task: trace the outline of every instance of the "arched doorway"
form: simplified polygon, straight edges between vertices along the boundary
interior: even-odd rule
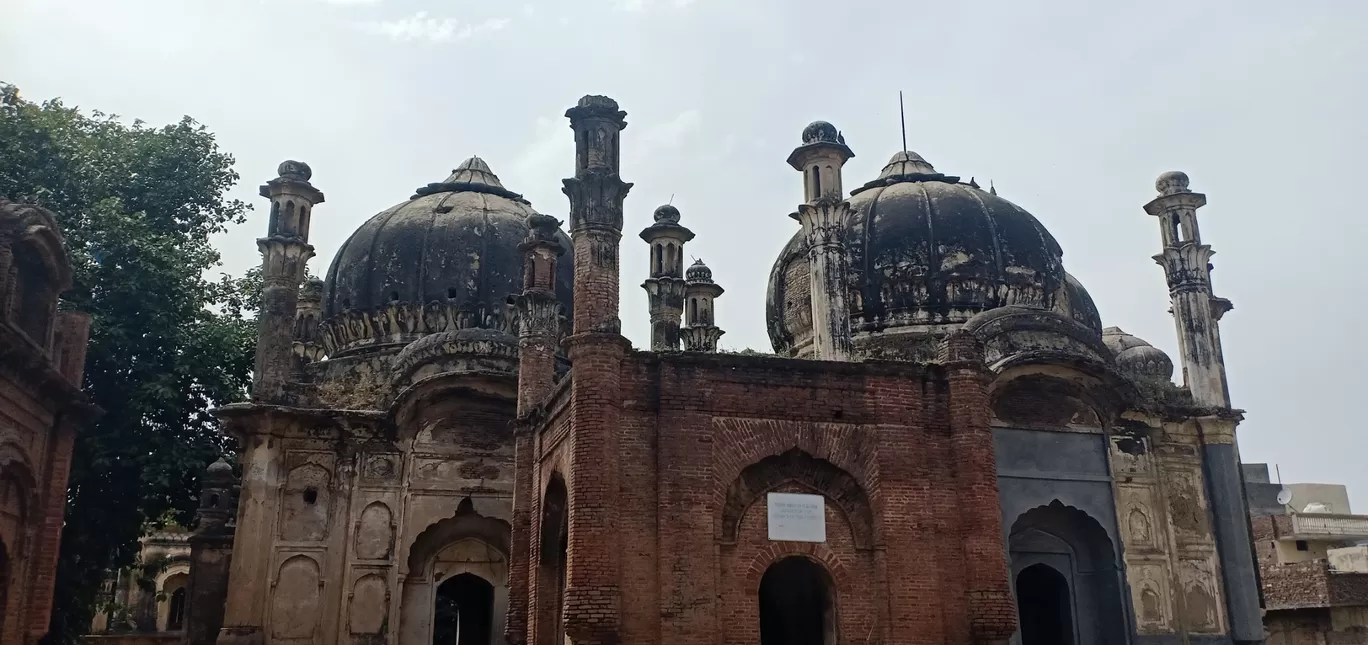
[[[1070,645],[1074,644],[1072,601],[1068,582],[1063,574],[1046,564],[1041,563],[1026,567],[1016,577],[1016,594],[1021,624],[1021,645]]]
[[[435,602],[434,615],[433,645],[491,645],[493,636],[494,602],[494,585],[478,576],[470,573],[462,573],[449,578],[438,586]]]
[[[807,558],[792,556],[777,561],[768,568],[762,577],[759,590],[760,645],[833,645],[837,642],[833,592],[830,577],[821,566]]]
[[[563,613],[565,592],[568,581],[568,491],[564,481],[558,474],[553,474],[543,497],[540,522],[540,554],[537,571],[536,605],[535,609],[537,645],[562,645],[565,641]]]
[[[1120,565],[1108,533],[1098,521],[1082,510],[1055,501],[1022,513],[1012,525],[1009,540],[1009,552],[1021,627],[1021,645],[1064,643],[1068,645],[1106,645],[1129,642],[1130,622],[1126,609]],[[1068,638],[1051,636],[1045,640],[1032,640],[1032,633],[1064,633]]]
[[[186,589],[182,587],[173,591],[170,596],[169,601],[168,617],[166,625],[166,631],[170,632],[181,631],[184,627],[184,623],[186,603]]]

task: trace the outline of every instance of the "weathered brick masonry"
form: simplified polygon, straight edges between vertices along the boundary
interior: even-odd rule
[[[94,412],[80,393],[90,318],[80,313],[58,311],[58,296],[70,286],[70,267],[54,215],[40,208],[0,200],[0,644],[34,643],[48,631],[55,571],[63,521],[72,446],[80,420]]]

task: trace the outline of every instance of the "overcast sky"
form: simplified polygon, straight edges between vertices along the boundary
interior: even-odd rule
[[[260,261],[253,240],[265,231],[265,209],[255,190],[286,157],[307,161],[327,199],[313,219],[314,274],[323,274],[335,250],[358,225],[474,155],[484,157],[509,189],[524,193],[539,211],[566,218],[559,180],[572,172],[574,144],[562,112],[587,92],[611,95],[629,112],[621,174],[633,183],[624,238],[622,315],[626,334],[640,347],[650,344],[645,298],[646,248],[634,235],[670,196],[697,237],[685,251],[706,260],[727,292],[717,303],[724,347],[767,349],[763,296],[769,267],[798,224],[787,217],[801,198],[800,176],[783,162],[807,122],[825,118],[840,127],[857,156],[845,167],[847,188],[871,179],[900,146],[897,92],[906,92],[908,145],[945,173],[973,177],[1036,215],[1062,243],[1067,269],[1089,287],[1107,325],[1117,325],[1178,356],[1163,274],[1150,257],[1158,251],[1159,227],[1143,210],[1159,172],[1182,169],[1211,204],[1200,212],[1204,240],[1216,249],[1215,291],[1236,304],[1221,327],[1234,402],[1248,413],[1239,435],[1244,459],[1279,464],[1285,481],[1347,483],[1359,512],[1368,512],[1365,427],[1353,401],[1363,393],[1365,289],[1368,218],[1362,193],[1368,160],[1368,2],[1239,0],[1108,2],[1087,1],[629,0],[0,0],[0,76],[35,101],[59,95],[69,103],[161,124],[189,114],[215,131],[244,178],[235,195],[258,205],[247,224],[220,238],[226,270],[237,274]]]

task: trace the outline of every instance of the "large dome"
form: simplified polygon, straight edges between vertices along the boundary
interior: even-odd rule
[[[484,161],[475,156],[461,164],[445,181],[419,188],[411,199],[379,213],[362,225],[340,248],[327,273],[322,305],[324,318],[341,332],[334,341],[333,356],[381,345],[405,344],[431,330],[424,327],[501,329],[510,332],[508,297],[522,289],[523,258],[518,246],[528,232],[527,217],[535,212],[525,198],[506,189]],[[566,310],[570,309],[573,270],[569,253],[558,261],[557,293]],[[401,312],[384,319],[391,329],[382,329],[376,313],[393,309]],[[562,244],[569,250],[569,237],[560,233]]]
[[[1101,324],[1093,301],[1079,282],[1064,271],[1060,246],[1044,226],[1027,211],[989,191],[940,173],[916,153],[898,152],[876,179],[853,191],[849,201],[854,212],[845,229],[848,257],[847,298],[857,350],[892,357],[916,352],[870,351],[874,345],[884,346],[889,337],[907,331],[927,336],[964,322],[982,311],[1013,305],[1058,311],[1101,333]],[[786,245],[771,274],[767,302],[767,319],[773,345],[777,352],[804,356],[811,341],[809,278],[804,240],[800,231]]]

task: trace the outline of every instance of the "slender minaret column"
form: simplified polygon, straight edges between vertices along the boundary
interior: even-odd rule
[[[184,624],[186,645],[214,645],[223,622],[224,608],[228,589],[233,542],[233,528],[227,525],[235,510],[234,491],[237,481],[229,464],[221,458],[207,468],[201,479],[200,505],[197,513],[198,527],[189,539],[191,550],[191,567],[187,584],[187,601]]]
[[[562,309],[555,292],[557,259],[566,252],[557,236],[560,223],[554,218],[540,213],[528,217],[529,233],[519,246],[524,255],[523,290],[513,299],[519,313],[519,374],[517,407],[518,421],[515,425],[515,469],[511,540],[512,557],[509,584],[509,604],[505,626],[505,641],[510,645],[524,645],[528,642],[532,549],[532,516],[537,506],[535,480],[536,448],[531,426],[534,410],[543,404],[553,388]]]
[[[679,224],[680,214],[677,208],[667,204],[657,208],[654,213],[654,224],[641,232],[640,236],[650,247],[650,276],[642,285],[648,294],[652,335],[651,350],[656,352],[669,351],[678,351],[680,340],[680,322],[685,295],[685,283],[682,257],[684,244],[694,238],[694,232]]]
[[[1159,218],[1163,249],[1154,258],[1164,269],[1170,293],[1173,315],[1177,329],[1184,381],[1198,404],[1216,407],[1230,407],[1230,400],[1217,322],[1233,307],[1229,300],[1217,297],[1212,293],[1210,257],[1214,254],[1210,246],[1202,243],[1195,211],[1206,204],[1206,195],[1189,190],[1189,179],[1185,173],[1175,171],[1164,173],[1155,183],[1160,195],[1144,206],[1148,213]]]
[[[568,563],[562,607],[565,638],[577,645],[618,645],[620,641],[621,607],[621,557],[618,527],[620,461],[618,432],[622,403],[620,388],[622,362],[631,344],[620,334],[619,303],[619,247],[623,225],[623,203],[631,185],[619,178],[620,134],[626,125],[625,114],[612,98],[588,95],[567,112],[576,141],[576,175],[562,182],[570,203],[570,225],[574,262],[573,333],[565,342],[571,366],[569,459]]]
[[[802,135],[803,143],[790,154],[787,163],[804,174],[805,201],[792,216],[802,225],[809,261],[814,353],[818,360],[849,360],[851,352],[851,337],[846,292],[847,261],[843,230],[850,213],[850,204],[843,198],[842,165],[855,155],[845,143],[842,135],[829,123],[818,121],[806,126]]]
[[[714,300],[724,292],[723,288],[714,282],[710,268],[700,259],[689,268],[686,275],[685,306],[685,327],[682,331],[685,351],[713,353],[717,351],[718,341],[725,332],[715,325],[715,305]]]
[[[314,206],[324,201],[324,194],[310,184],[311,170],[307,164],[295,161],[285,161],[278,166],[278,177],[261,186],[260,195],[271,200],[271,208],[267,236],[257,240],[263,257],[262,274],[264,283],[254,370],[252,398],[256,402],[283,403],[286,384],[294,373],[293,344],[300,284],[304,277],[306,263],[315,253],[308,241],[310,221]]]
[[[324,287],[323,281],[316,277],[310,277],[303,282],[299,292],[292,349],[295,356],[297,373],[302,374],[303,367],[307,364],[320,361],[324,357],[325,351],[320,332],[320,325],[322,314],[322,295]]]
[[[1259,586],[1235,429],[1240,416],[1232,410],[1217,321],[1233,307],[1229,300],[1213,295],[1211,283],[1211,247],[1202,243],[1195,210],[1206,204],[1206,195],[1190,191],[1188,175],[1175,171],[1162,174],[1155,183],[1160,195],[1144,206],[1147,213],[1160,219],[1163,251],[1153,257],[1165,270],[1176,327],[1185,383],[1198,405],[1215,409],[1215,413],[1195,420],[1202,440],[1203,472],[1212,515],[1232,640],[1240,644],[1264,642]]]

